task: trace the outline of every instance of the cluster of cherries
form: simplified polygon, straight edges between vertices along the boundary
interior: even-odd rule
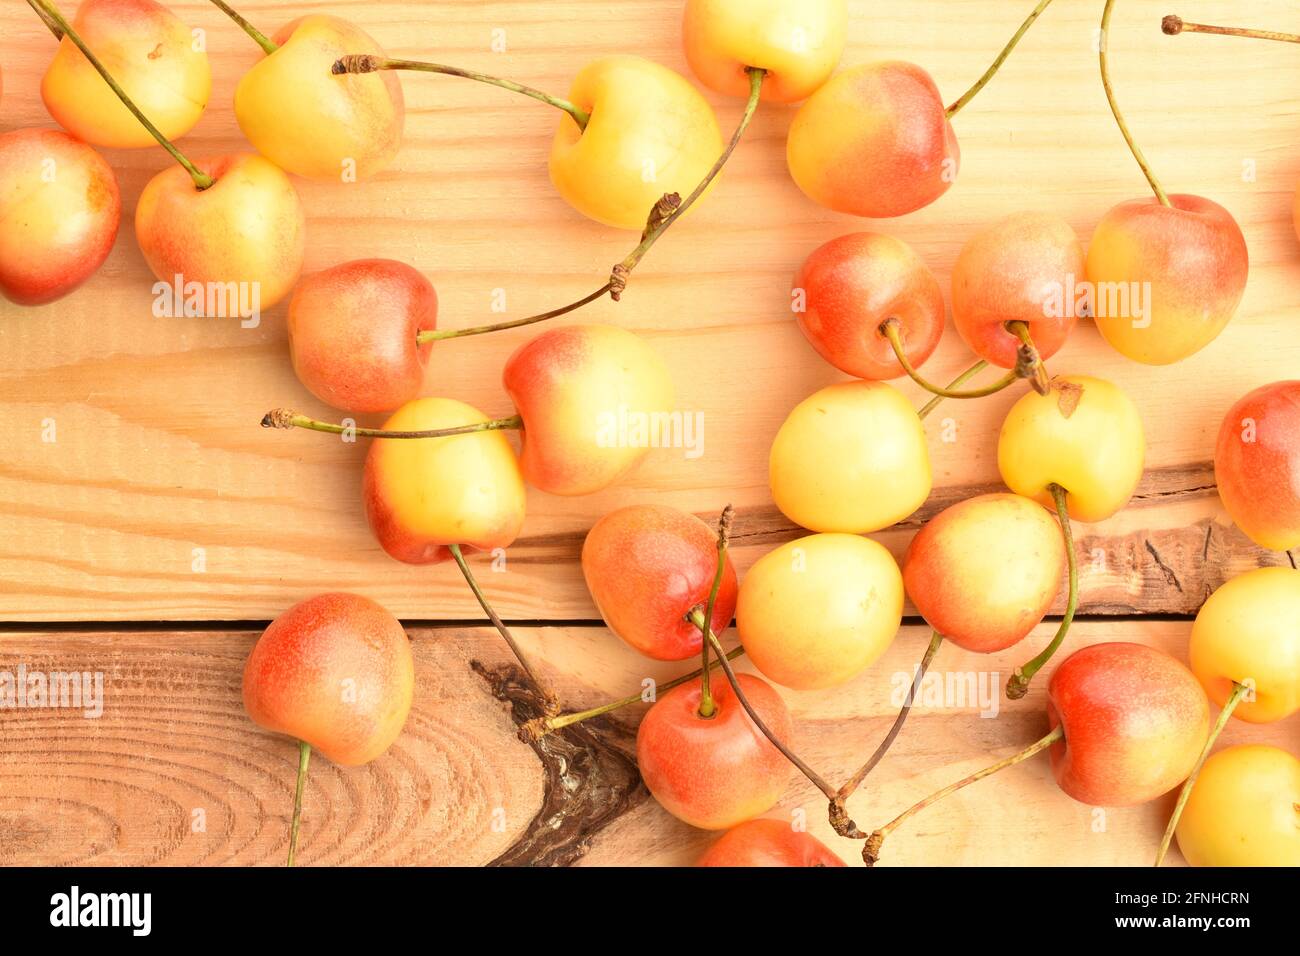
[[[238,85],[238,122],[257,152],[192,163],[170,142],[196,123],[211,87],[206,58],[182,23],[152,0],[85,0],[72,24],[47,0],[28,0],[61,43],[41,88],[49,111],[69,133],[29,130],[0,136],[0,218],[21,205],[23,230],[0,240],[0,290],[17,303],[51,302],[88,278],[112,247],[121,205],[112,172],[91,146],[164,146],[179,163],[149,182],[137,205],[136,233],[149,266],[163,280],[258,283],[264,308],[286,297],[293,369],[314,396],[348,413],[392,413],[381,429],[329,423],[277,408],[262,424],[370,437],[362,500],[377,541],[399,562],[454,561],[543,701],[543,715],[524,729],[536,739],[642,699],[641,695],[570,713],[524,655],[473,576],[466,553],[508,548],[524,526],[525,484],[556,495],[586,495],[615,483],[646,456],[646,443],[599,441],[602,418],[616,409],[670,413],[674,389],[661,358],[642,338],[612,325],[553,328],[522,344],[504,364],[503,381],[517,414],[494,419],[453,398],[419,397],[434,341],[538,323],[626,290],[632,271],[661,235],[709,190],[762,101],[802,102],[790,126],[786,152],[792,179],[821,206],[874,219],[904,215],[937,200],[955,181],[960,156],[951,120],[988,81],[1051,0],[1041,0],[983,77],[946,108],[931,77],[914,63],[876,62],[837,71],[848,23],[845,0],[686,0],[682,34],[690,68],[710,90],[746,98],[736,131],[725,145],[709,104],[683,76],[634,55],[603,58],[580,71],[567,98],[443,64],[391,59],[359,28],[330,16],[304,16],[270,38],[215,0],[267,53]],[[796,321],[815,350],[853,379],[818,391],[793,409],[772,442],[769,479],[775,504],[808,534],[765,554],[740,581],[728,557],[729,507],[716,533],[698,518],[661,505],[636,505],[607,514],[589,531],[581,556],[586,585],[610,630],[653,660],[701,659],[700,669],[663,685],[637,731],[637,758],[645,784],[667,812],[696,827],[728,831],[702,863],[832,865],[840,859],[806,833],[767,818],[797,767],[827,798],[830,824],[874,862],[887,835],[933,800],[1046,749],[1065,793],[1101,807],[1145,803],[1186,782],[1159,855],[1175,832],[1192,863],[1300,863],[1294,808],[1300,798],[1300,760],[1275,747],[1233,747],[1212,756],[1208,699],[1246,721],[1277,721],[1300,709],[1300,570],[1263,568],[1229,581],[1206,602],[1191,633],[1191,670],[1167,654],[1137,644],[1105,643],[1078,650],[1053,670],[1048,689],[1049,733],[1026,749],[940,791],[871,833],[857,827],[845,805],[901,732],[912,698],[862,769],[837,789],[791,750],[792,719],[773,683],[799,690],[843,685],[877,661],[899,631],[906,594],[935,632],[915,675],[914,692],[945,639],[971,652],[1000,652],[1025,638],[1045,617],[1066,576],[1067,610],[1051,643],[1012,675],[1005,692],[1018,699],[1065,639],[1077,603],[1078,575],[1070,521],[1100,522],[1126,506],[1142,475],[1145,439],[1139,410],[1117,385],[1084,375],[1050,376],[1045,367],[1085,315],[1120,353],[1145,364],[1175,363],[1209,344],[1229,322],[1245,290],[1247,245],[1231,214],[1206,198],[1166,194],[1128,133],[1108,80],[1105,41],[1114,0],[1107,0],[1101,23],[1101,76],[1115,119],[1155,195],[1118,204],[1101,218],[1086,255],[1069,224],[1051,214],[1017,213],[975,235],[963,248],[951,278],[954,326],[979,360],[947,387],[927,382],[921,371],[945,329],[944,298],[935,275],[905,242],[877,233],[850,233],[817,248],[797,271],[792,298]],[[463,329],[438,329],[436,291],[421,273],[395,260],[354,260],[300,280],[305,220],[288,172],[318,180],[363,179],[389,166],[401,146],[401,70],[460,76],[524,94],[562,111],[549,163],[553,184],[574,209],[603,224],[641,231],[640,241],[589,296],[539,315]],[[289,860],[293,862],[311,748],[346,766],[374,760],[399,736],[413,699],[410,643],[393,615],[361,596],[325,593],[284,612],[257,641],[244,672],[244,703],[255,721],[301,741]],[[1220,494],[1236,523],[1264,548],[1300,545],[1300,381],[1252,391],[1226,415],[1215,458]],[[924,419],[941,399],[983,397],[1024,380],[1032,386],[1010,409],[998,439],[998,466],[1010,493],[982,495],[944,509],[915,536],[901,566],[870,535],[911,516],[932,490]],[[1082,279],[1083,289],[1149,289],[1140,305],[1122,297],[1063,298]],[[918,411],[887,380],[907,375],[935,396]],[[735,616],[741,646],[727,653],[718,639]],[[965,387],[988,364],[1007,372],[986,386]],[[729,662],[744,652],[762,677],[736,673]],[[53,155],[60,174],[41,184],[41,161]],[[519,454],[501,433],[521,431]]]

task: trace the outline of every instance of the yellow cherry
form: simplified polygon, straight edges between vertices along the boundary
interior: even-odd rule
[[[550,160],[550,177],[563,198],[583,215],[617,228],[643,230],[653,207],[664,194],[675,192],[685,198],[702,182],[722,152],[723,145],[716,119],[707,101],[684,77],[667,68],[638,56],[613,56],[589,64],[575,77],[568,100],[591,116],[584,130],[569,115],[563,115],[554,138]]]
[[[849,534],[813,534],[782,545],[756,562],[741,583],[737,607],[737,628],[747,654],[763,675],[780,684],[799,690],[832,687],[850,680],[881,656],[899,631],[904,599],[903,576],[888,550],[871,539]]]
[[[924,431],[917,413],[901,392],[883,382],[855,381],[828,386],[803,401],[790,413],[773,442],[769,463],[771,491],[779,510],[794,522],[812,531],[862,533],[883,529],[911,515],[929,496],[932,478]]]
[[[1282,749],[1265,745],[1239,745],[1214,753],[1201,768],[1176,830],[1179,848],[1191,866],[1300,866],[1300,760]]]
[[[710,89],[727,95],[745,97],[750,89],[746,68],[762,68],[765,72],[761,96],[764,101],[787,103],[804,99],[825,83],[840,61],[845,45],[848,19],[847,0],[687,0],[683,20],[683,41],[687,59],[696,75]]]
[[[1232,693],[1234,683],[1247,683],[1248,689],[1232,713],[1248,722],[1265,723],[1281,720],[1300,710],[1300,571],[1287,567],[1258,568],[1230,579],[1213,593],[1202,606],[1193,625],[1189,645],[1190,665],[1212,700],[1222,707]]]
[[[1011,408],[1002,426],[998,443],[998,464],[1003,480],[1012,491],[1053,507],[1049,485],[1056,484],[1065,490],[1070,517],[1083,522],[1101,521],[1125,507],[1142,476],[1145,448],[1143,425],[1136,406],[1122,390],[1110,382],[1086,376],[1063,376],[1053,380],[1048,396],[1029,391]]]

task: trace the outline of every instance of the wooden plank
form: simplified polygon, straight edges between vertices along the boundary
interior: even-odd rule
[[[406,618],[467,619],[478,612],[453,567],[402,568],[380,553],[363,522],[357,489],[364,448],[309,434],[267,434],[255,424],[274,405],[327,414],[295,381],[285,355],[282,307],[250,331],[220,321],[152,318],[149,274],[133,240],[129,214],[145,181],[168,162],[160,151],[112,152],[128,212],[117,247],[102,272],[73,297],[38,311],[0,305],[0,432],[6,439],[0,467],[0,618],[11,621],[267,619],[324,583],[370,594]],[[651,499],[710,514],[730,500],[740,509],[741,567],[793,531],[773,509],[766,486],[766,449],[785,413],[812,390],[839,377],[804,344],[788,313],[789,277],[814,245],[847,231],[875,228],[912,242],[945,283],[960,245],[978,228],[1016,207],[1056,210],[1085,238],[1110,204],[1145,191],[1105,108],[1093,45],[1098,8],[1061,2],[1048,9],[1000,74],[956,121],[964,155],[960,183],[934,206],[901,220],[873,223],[823,211],[804,198],[786,174],[783,141],[793,108],[764,106],[717,191],[648,257],[621,304],[597,303],[574,320],[616,322],[648,335],[669,361],[683,410],[705,415],[704,455],[660,450],[623,485],[581,500],[530,494],[527,530],[487,586],[508,618],[591,619],[595,614],[576,566],[581,535],[599,515],[622,504]],[[1111,46],[1115,84],[1133,129],[1170,189],[1202,192],[1225,204],[1240,220],[1250,244],[1253,274],[1239,316],[1216,344],[1174,368],[1143,368],[1114,355],[1086,323],[1051,367],[1114,378],[1141,404],[1148,429],[1150,475],[1133,510],[1079,534],[1109,558],[1083,574],[1086,611],[1191,613],[1215,581],[1267,559],[1224,523],[1207,467],[1221,414],[1240,393],[1300,368],[1291,201],[1300,167],[1289,144],[1300,61],[1288,46],[1158,33],[1165,2],[1127,0],[1116,11]],[[506,290],[509,315],[521,315],[576,298],[630,247],[631,237],[579,218],[553,193],[544,165],[556,116],[522,97],[446,78],[405,76],[409,136],[395,168],[362,185],[298,184],[309,214],[310,271],[363,255],[403,258],[435,277],[448,327],[485,321],[495,289]],[[313,9],[356,19],[396,56],[429,57],[513,76],[559,92],[588,59],[632,50],[684,71],[676,0],[437,2],[247,3],[245,13],[266,29]],[[854,0],[846,65],[889,56],[921,61],[951,98],[976,79],[1030,4],[921,0],[881,5]],[[937,502],[997,484],[993,440],[1011,395],[948,406],[931,428]],[[260,53],[207,2],[173,3],[183,19],[206,30],[216,81],[208,113],[182,146],[200,155],[245,148],[230,108],[235,81]],[[53,44],[24,4],[0,6],[0,60],[6,77],[0,127],[49,125],[37,88]],[[497,371],[524,331],[441,345],[426,387],[500,414],[509,411]],[[940,379],[970,363],[952,331],[927,370]],[[1253,4],[1254,21],[1286,23],[1293,10],[1281,0]],[[1238,6],[1222,0],[1198,6],[1199,18],[1236,22]],[[710,96],[725,128],[735,122],[739,104]],[[911,525],[883,536],[896,552],[905,545]],[[492,53],[493,30],[505,30],[506,53]],[[58,441],[41,440],[52,420]]]
[[[0,634],[0,671],[102,671],[106,687],[102,717],[93,720],[67,710],[0,710],[0,864],[280,864],[284,855],[296,756],[292,741],[254,727],[243,713],[239,689],[242,665],[255,632],[121,632]],[[367,767],[344,770],[314,759],[307,791],[300,857],[305,864],[481,864],[495,859],[524,837],[543,797],[543,768],[471,662],[494,668],[507,662],[499,638],[485,629],[412,629],[417,665],[416,704],[406,730],[389,753]],[[1055,787],[1044,759],[1005,772],[943,802],[891,837],[883,864],[1148,864],[1174,795],[1141,807],[1101,812],[1065,797]],[[922,696],[891,754],[848,806],[862,826],[878,826],[925,793],[1021,747],[1046,731],[1043,678],[1022,701],[996,700],[1010,671],[1051,637],[1047,624],[1019,647],[986,658],[945,645],[934,664],[935,680],[969,682],[993,695],[982,700]],[[796,722],[795,750],[832,782],[846,779],[894,719],[893,689],[906,685],[928,637],[923,628],[907,627],[880,662],[849,684],[821,693],[782,691]],[[569,706],[587,706],[633,692],[647,676],[662,682],[687,667],[649,663],[600,627],[519,629],[520,643],[544,668]],[[606,807],[613,821],[603,829],[564,836],[590,840],[584,864],[690,864],[714,837],[673,820],[639,789]],[[1076,623],[1064,652],[1098,641],[1131,640],[1158,646],[1184,659],[1188,626],[1185,622],[1090,622]],[[800,779],[792,784],[772,815],[802,814],[810,831],[858,864],[859,845],[831,833],[820,794]],[[1294,721],[1259,728],[1232,721],[1223,742],[1268,742],[1295,749]],[[621,713],[607,740],[629,747],[641,705]],[[207,829],[197,833],[192,824],[201,808]],[[980,718],[990,700],[998,701],[995,716]]]

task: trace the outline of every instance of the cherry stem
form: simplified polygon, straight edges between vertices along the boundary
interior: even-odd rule
[[[342,57],[333,64],[332,73],[336,75],[373,73],[378,71],[397,70],[425,72],[460,77],[491,85],[528,96],[564,111],[570,115],[581,130],[585,130],[591,115],[570,101],[517,82],[478,72],[447,65],[429,62],[387,58],[369,54],[353,54]]]
[[[1024,698],[1033,677],[1051,658],[1059,648],[1069,630],[1077,608],[1079,598],[1077,557],[1072,534],[1071,522],[1066,499],[1066,490],[1053,482],[1048,488],[1054,502],[1058,519],[1061,526],[1068,563],[1068,593],[1067,604],[1060,624],[1053,638],[1040,654],[1016,670],[1009,679],[1006,688],[1006,696],[1012,700]]]
[[[1021,342],[1017,352],[1017,363],[1015,370],[1018,376],[1029,380],[1031,385],[1038,394],[1045,396],[1050,395],[1050,379],[1044,362],[1031,336],[1028,324],[1023,321],[1011,321],[1004,324],[1006,329]]]
[[[481,607],[498,632],[508,645],[528,678],[544,701],[544,713],[548,716],[559,713],[559,700],[557,695],[545,684],[540,680],[507,626],[503,622],[482,591],[470,569],[459,544],[449,544],[448,548],[466,581]]]
[[[611,296],[618,302],[631,273],[654,244],[700,197],[721,171],[732,155],[755,114],[759,101],[765,70],[747,66],[746,71],[750,81],[749,95],[740,120],[728,144],[711,169],[683,202],[672,194],[661,199],[649,218],[647,227],[638,246],[621,262],[614,267],[611,276]]]
[[[586,710],[561,714],[538,719],[531,730],[535,737],[540,737],[550,732],[641,702],[646,702],[642,692]],[[698,668],[690,673],[675,678],[656,687],[656,695],[701,677],[703,670]],[[733,660],[744,654],[744,647],[738,646],[726,654],[726,660]],[[717,659],[710,661],[709,668],[713,669],[719,666]]]
[[[1046,735],[1026,748],[1002,760],[964,778],[934,793],[915,804],[886,825],[870,834],[863,851],[864,860],[869,867],[877,862],[884,839],[891,833],[918,812],[961,789],[1001,770],[1019,763],[1037,754],[1064,738],[1063,726],[1059,725]]]
[[[988,366],[988,362],[981,359],[960,374],[946,386],[948,390],[956,389]],[[923,419],[945,399],[943,395],[932,397],[918,412],[918,418]]]
[[[677,193],[664,194],[651,210],[640,241],[636,248],[612,268],[609,280],[595,291],[572,303],[550,311],[524,318],[464,329],[446,330],[428,330],[417,335],[417,344],[443,339],[482,334],[529,325],[566,314],[608,295],[616,302],[620,300],[633,270],[658,239],[704,192],[730,158],[751,121],[758,105],[764,69],[748,68],[750,80],[750,95],[740,121],[728,145],[701,182],[684,201]]]
[[[503,322],[461,329],[427,330],[418,333],[416,339],[418,346],[428,342],[482,334],[525,326],[557,317],[576,310],[602,297],[611,291],[612,284],[607,282],[605,285],[580,299],[559,308],[535,315]]]
[[[446,437],[490,431],[517,430],[524,428],[522,417],[517,415],[449,428],[426,430],[391,430],[320,421],[284,408],[279,408],[266,413],[261,420],[261,427],[283,429],[300,428],[328,433],[383,439],[422,439]]]
[[[934,629],[925,652],[915,672],[913,680],[903,704],[890,730],[869,759],[840,790],[837,796],[841,804],[853,794],[888,751],[901,731],[916,698],[919,694],[923,679],[943,640],[943,635]]]
[[[726,566],[730,529],[734,514],[734,507],[729,503],[722,511],[719,521],[716,548],[717,552],[716,569],[710,592],[706,603],[703,624],[700,628],[702,637],[701,696],[699,715],[706,719],[714,716],[716,709],[711,690],[710,648],[708,638],[708,630],[712,623],[717,599],[724,576]]]
[[[969,399],[988,396],[1008,387],[1016,382],[1020,376],[1017,370],[1013,370],[989,385],[969,390],[960,390],[931,383],[918,372],[907,357],[901,337],[899,320],[890,317],[881,324],[879,331],[889,342],[900,365],[910,378],[924,389],[939,397]]]
[[[41,15],[47,26],[53,23],[81,52],[118,98],[164,149],[189,173],[197,189],[201,191],[213,186],[214,180],[196,167],[168,140],[134,103],[50,0],[28,0],[29,4]]]
[[[1201,752],[1190,774],[1184,783],[1158,849],[1154,865],[1159,868],[1162,864],[1176,830],[1177,825],[1203,766],[1209,756],[1215,742],[1248,689],[1246,685],[1235,681],[1233,689],[1225,702]]]
[[[1300,43],[1300,35],[1266,30],[1216,26],[1185,21],[1175,15],[1166,15],[1162,21],[1162,31],[1168,35],[1177,35],[1181,33],[1200,33],[1261,39],[1293,43]]]
[[[222,11],[233,21],[252,39],[258,44],[267,55],[274,53],[280,47],[262,33],[231,7],[222,0],[211,0],[212,3]]]
[[[836,792],[826,781],[794,753],[768,728],[756,711],[741,688],[735,672],[714,632],[707,625],[702,609],[697,608],[690,613],[689,619],[707,635],[707,641],[711,646],[737,699],[755,726],[781,754],[830,800],[835,798]]]
[[[1041,0],[1022,24],[987,70],[974,85],[946,109],[946,116],[950,119],[981,91],[999,69],[1027,31],[1053,0]]]
[[[56,40],[60,40],[64,37],[64,32],[60,26],[52,19],[48,13],[44,10],[33,0],[27,0],[28,4],[40,18],[49,30]]]
[[[295,856],[301,820],[303,798],[311,751],[310,745],[304,741],[298,741],[299,757],[293,809],[291,820],[289,845],[286,866],[292,868],[295,864]]]
[[[1157,199],[1164,206],[1172,205],[1165,192],[1148,164],[1143,152],[1132,137],[1115,98],[1109,74],[1107,52],[1110,19],[1115,0],[1106,0],[1101,20],[1099,39],[1099,62],[1102,85],[1110,108],[1121,133],[1133,156],[1145,176]]]

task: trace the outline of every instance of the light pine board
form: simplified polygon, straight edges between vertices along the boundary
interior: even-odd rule
[[[243,713],[239,689],[242,665],[256,633],[208,631],[171,634],[125,632],[116,635],[13,633],[0,637],[0,669],[103,671],[106,689],[103,715],[95,720],[67,710],[4,711],[0,717],[0,864],[282,864],[297,760],[294,743],[254,726]],[[389,753],[365,768],[339,769],[318,755],[310,765],[300,857],[306,864],[484,864],[503,852],[526,830],[542,799],[541,765],[469,662],[505,663],[504,647],[489,629],[411,629],[417,672],[416,704],[404,732]],[[1103,811],[1073,801],[1057,790],[1044,757],[992,777],[935,806],[890,837],[882,864],[1149,864],[1174,795],[1141,807]],[[1000,701],[996,717],[981,718],[978,703],[923,696],[890,754],[848,805],[858,824],[874,829],[925,794],[1033,741],[1046,731],[1044,678],[1019,702]],[[794,749],[836,786],[870,753],[895,716],[890,693],[908,680],[928,638],[923,628],[907,627],[880,661],[849,684],[824,693],[782,692],[795,720]],[[651,665],[601,627],[522,628],[517,634],[571,706],[591,705],[636,691],[647,676],[662,681],[689,669],[689,665]],[[715,836],[675,821],[647,797],[640,797],[592,839],[585,865],[691,864]],[[934,664],[935,679],[977,682],[998,692],[1012,668],[1051,637],[1045,625],[1018,647],[986,658],[945,645]],[[1128,640],[1151,644],[1185,659],[1187,623],[1085,622],[1075,626],[1065,652],[1098,641]],[[800,812],[810,831],[859,866],[861,843],[837,838],[826,823],[824,799],[801,778],[794,779],[772,815],[787,819]],[[1299,727],[1294,719],[1267,728],[1232,721],[1223,742],[1271,742],[1295,751]],[[643,706],[619,713],[619,723],[634,729]]]
[[[0,617],[9,621],[266,619],[323,585],[365,592],[407,618],[460,620],[478,613],[453,566],[406,568],[386,559],[369,534],[358,502],[363,447],[308,433],[269,433],[256,426],[264,410],[281,405],[331,415],[299,386],[288,363],[281,306],[250,331],[226,321],[152,318],[149,275],[135,243],[130,217],[143,183],[169,161],[159,150],[111,153],[128,211],[116,248],[102,271],[75,295],[38,311],[0,305],[0,510]],[[787,309],[792,272],[816,244],[851,230],[875,228],[912,242],[945,283],[960,245],[979,228],[1015,209],[1049,209],[1068,217],[1084,240],[1108,206],[1146,190],[1106,110],[1092,45],[1101,4],[1060,1],[1046,11],[996,79],[955,121],[964,157],[959,183],[935,205],[904,219],[871,223],[824,211],[804,198],[786,174],[783,141],[793,108],[764,106],[715,193],[650,254],[621,304],[599,302],[573,320],[615,322],[647,335],[668,359],[683,410],[705,414],[703,457],[657,450],[629,480],[596,496],[571,500],[530,493],[527,527],[489,588],[506,617],[535,620],[594,619],[576,562],[583,533],[615,506],[651,499],[709,515],[730,500],[740,511],[737,558],[742,567],[794,531],[772,506],[766,484],[766,452],[779,423],[798,400],[840,376],[806,346]],[[1242,392],[1300,369],[1298,251],[1289,212],[1300,170],[1295,103],[1300,54],[1291,46],[1159,33],[1165,0],[1124,0],[1116,10],[1111,47],[1115,85],[1132,127],[1169,189],[1200,192],[1226,204],[1245,228],[1253,263],[1242,311],[1216,344],[1174,368],[1144,368],[1115,355],[1086,323],[1050,367],[1118,380],[1144,409],[1151,473],[1131,511],[1080,533],[1114,558],[1084,571],[1084,612],[1194,612],[1209,585],[1266,557],[1228,526],[1211,487],[1212,441],[1223,412]],[[408,135],[397,165],[375,181],[355,185],[298,183],[310,219],[308,271],[365,255],[403,258],[433,276],[448,327],[490,320],[493,290],[505,289],[509,316],[547,309],[593,288],[634,239],[575,215],[550,187],[545,164],[556,113],[524,98],[453,78],[404,75]],[[241,5],[267,31],[311,9],[355,18],[395,55],[432,58],[507,75],[561,92],[581,65],[603,54],[634,51],[684,71],[677,1],[305,4],[260,2]],[[887,4],[853,3],[847,64],[895,56],[924,63],[950,100],[980,74],[1032,4],[919,0]],[[930,427],[937,504],[997,484],[995,434],[1012,394],[948,405]],[[205,28],[216,81],[208,113],[182,145],[197,156],[245,148],[230,109],[234,83],[261,53],[210,4],[190,0],[172,5],[187,22]],[[49,124],[37,87],[54,45],[23,3],[0,5],[1,129]],[[440,344],[427,387],[501,415],[511,410],[498,380],[501,362],[531,331]],[[942,379],[970,363],[965,347],[951,332],[925,371]],[[1300,26],[1289,3],[1252,3],[1251,22]],[[1211,21],[1240,21],[1240,5],[1214,1],[1181,11]],[[740,103],[711,96],[724,129],[734,125]],[[897,553],[915,524],[881,536]],[[505,30],[506,53],[491,53],[493,30]],[[41,441],[45,420],[55,423],[57,442]],[[206,571],[193,571],[195,548],[204,549]]]

